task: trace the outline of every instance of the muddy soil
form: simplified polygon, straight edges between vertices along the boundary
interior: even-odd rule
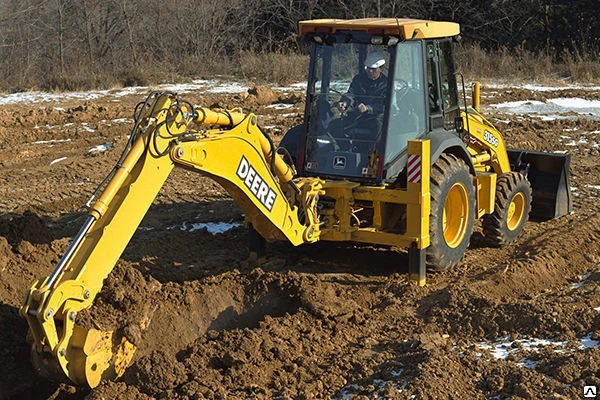
[[[502,132],[509,147],[570,152],[574,213],[556,220],[529,222],[521,239],[505,248],[493,248],[485,241],[478,224],[463,262],[450,271],[429,275],[425,288],[407,282],[407,253],[402,249],[352,244],[322,243],[297,248],[285,243],[269,244],[267,262],[258,266],[247,261],[247,236],[241,211],[223,189],[209,179],[185,170],[174,170],[98,295],[93,308],[79,321],[104,329],[127,326],[147,327],[138,331],[138,349],[124,377],[91,390],[47,380],[36,375],[30,361],[26,321],[17,314],[23,298],[34,281],[50,273],[85,219],[84,204],[121,155],[130,130],[134,106],[143,96],[106,96],[90,100],[66,100],[59,102],[0,106],[0,399],[181,399],[224,398],[337,399],[348,398],[451,399],[582,399],[584,386],[600,385],[600,269],[600,176],[598,123],[583,116],[549,120],[534,116],[503,115],[486,105],[501,101],[565,97],[598,98],[594,91],[534,92],[520,88],[484,90],[483,111]],[[260,123],[276,142],[288,128],[300,122],[305,100],[301,94],[260,90],[245,94],[211,94],[196,91],[184,96],[196,104],[236,107],[258,114]],[[188,227],[197,222],[226,222],[233,227],[222,234]]]

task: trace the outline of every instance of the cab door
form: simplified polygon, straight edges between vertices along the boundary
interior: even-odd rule
[[[426,42],[427,74],[429,93],[430,123],[432,129],[442,128],[449,131],[455,129],[455,124],[456,118],[460,116],[458,100],[458,93],[452,41],[449,37],[448,39],[433,40]]]
[[[396,46],[393,64],[393,82],[390,95],[390,110],[387,125],[387,135],[384,158],[388,177],[395,176],[404,167],[401,161],[406,155],[407,141],[423,136],[427,131],[426,91],[427,87],[424,62],[423,40],[401,42]]]

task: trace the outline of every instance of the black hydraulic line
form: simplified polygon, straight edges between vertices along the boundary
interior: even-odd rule
[[[466,145],[468,145],[470,141],[470,129],[469,124],[468,109],[466,96],[466,92],[463,74],[459,72],[455,73],[461,77],[461,79],[464,105],[465,109],[466,129],[466,140],[464,136],[463,138],[463,142],[464,141]]]

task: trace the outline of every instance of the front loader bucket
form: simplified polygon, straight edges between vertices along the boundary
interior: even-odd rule
[[[557,218],[572,212],[572,203],[570,187],[570,155],[515,149],[507,149],[512,170],[519,171],[526,175],[531,184],[533,194],[531,216],[536,218],[547,219]]]

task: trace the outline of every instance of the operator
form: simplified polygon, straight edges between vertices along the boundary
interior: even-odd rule
[[[360,73],[354,77],[347,92],[336,105],[340,111],[345,111],[352,107],[362,114],[366,113],[369,114],[378,115],[383,113],[388,79],[383,72],[383,67],[385,63],[383,52],[377,51],[367,55],[364,63],[365,69],[365,73]]]

